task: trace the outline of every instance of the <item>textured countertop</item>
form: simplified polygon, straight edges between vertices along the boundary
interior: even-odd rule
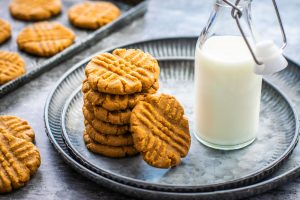
[[[88,56],[98,51],[113,46],[145,39],[172,36],[194,36],[198,35],[206,22],[211,8],[212,0],[150,0],[149,9],[145,16],[97,43],[92,47],[83,51],[74,57],[62,63],[55,68],[47,72],[38,78],[0,99],[0,114],[6,114],[15,115],[28,120],[33,127],[36,133],[36,143],[41,152],[42,160],[42,164],[38,172],[27,185],[27,186],[8,195],[0,196],[0,199],[29,199],[33,200],[64,199],[132,199],[116,192],[108,190],[97,185],[78,174],[67,165],[53,148],[48,139],[44,130],[43,111],[45,102],[48,94],[54,86],[59,77],[76,63]],[[277,0],[279,5],[283,20],[286,28],[289,44],[285,51],[285,55],[300,64],[300,11],[300,1],[296,0],[291,0],[287,2],[283,0]],[[257,26],[257,31],[266,37],[270,37],[280,41],[280,35],[272,6],[271,1],[254,1],[254,21]],[[253,200],[264,200],[271,199],[275,200],[290,199],[300,199],[300,178],[295,180],[267,193],[251,198]]]

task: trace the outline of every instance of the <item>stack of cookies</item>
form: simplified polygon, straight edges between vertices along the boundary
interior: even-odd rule
[[[110,53],[102,53],[94,57],[87,65],[85,69],[86,78],[83,83],[82,90],[84,94],[84,99],[83,112],[85,120],[85,125],[84,140],[88,149],[95,153],[110,157],[122,157],[134,155],[138,153],[133,144],[133,138],[130,129],[130,119],[132,110],[138,102],[144,99],[149,94],[155,94],[159,87],[158,78],[160,70],[157,60],[150,55],[139,50],[131,49],[117,49]]]

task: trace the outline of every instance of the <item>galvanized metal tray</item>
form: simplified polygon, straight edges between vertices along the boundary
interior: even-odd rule
[[[60,118],[63,106],[67,98],[61,96],[68,96],[76,89],[78,81],[66,80],[64,79],[73,73],[82,65],[87,61],[84,61],[73,67],[59,82],[55,90],[50,94],[45,107],[45,118],[46,128],[50,140],[58,151],[68,163],[82,174],[100,184],[128,195],[132,195],[137,197],[151,199],[158,197],[162,199],[209,199],[213,198],[226,199],[236,199],[243,198],[269,190],[293,178],[300,173],[300,149],[297,145],[292,155],[283,165],[280,169],[267,179],[261,182],[255,184],[241,187],[238,183],[233,189],[222,189],[212,192],[188,192],[158,191],[153,188],[148,189],[140,188],[115,181],[100,175],[89,169],[73,158],[62,138],[61,125],[61,120]],[[171,57],[179,59],[189,57],[193,57],[196,38],[168,38],[142,42],[129,45],[125,45],[125,47],[136,48],[140,48],[153,54],[157,57]],[[290,61],[288,69],[267,79],[275,82],[292,98],[297,100],[297,95],[299,95],[299,89],[295,85],[300,79],[300,71],[297,65]],[[65,95],[61,95],[61,92],[67,93]],[[296,105],[298,110],[300,105]],[[60,87],[63,83],[64,87]],[[71,91],[68,93],[65,91]]]
[[[76,40],[72,45],[61,52],[53,56],[48,58],[36,57],[18,50],[16,39],[19,32],[26,26],[30,25],[31,23],[14,19],[10,14],[8,8],[10,1],[6,0],[2,0],[0,8],[1,18],[6,20],[12,25],[12,37],[6,42],[0,46],[0,50],[7,50],[19,53],[25,62],[26,73],[20,77],[5,84],[0,86],[0,97],[26,83],[30,81],[44,72],[56,66],[61,62],[65,60],[91,45],[95,42],[97,42],[112,32],[131,22],[145,13],[147,9],[148,0],[137,0],[134,4],[126,3],[131,1],[121,0],[109,0],[121,8],[122,15],[117,19],[111,23],[99,29],[93,31],[89,30],[79,29],[71,25],[69,22],[67,14],[68,9],[74,4],[82,2],[81,0],[76,0],[62,1],[63,7],[61,14],[56,17],[50,19],[49,21],[57,21],[69,28],[73,30],[76,35]]]

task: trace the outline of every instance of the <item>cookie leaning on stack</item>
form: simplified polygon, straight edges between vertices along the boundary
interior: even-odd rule
[[[188,153],[191,143],[191,137],[189,131],[189,125],[187,117],[185,116],[183,107],[175,97],[167,94],[161,94],[159,95],[149,95],[143,100],[138,102],[132,112],[130,123],[131,130],[135,147],[141,154],[143,158],[149,165],[160,168],[167,168],[176,166],[181,162],[181,158],[185,157]]]
[[[140,50],[128,49],[117,49],[110,53],[102,53],[94,57],[87,65],[85,69],[86,79],[83,83],[82,90],[84,94],[84,99],[83,112],[85,120],[85,127],[84,140],[88,149],[95,153],[110,157],[122,157],[134,155],[138,153],[133,144],[133,139],[131,134],[129,125],[130,121],[131,111],[137,102],[145,98],[148,94],[152,94],[156,92],[159,86],[158,84],[159,68],[157,61],[149,54],[145,53]]]

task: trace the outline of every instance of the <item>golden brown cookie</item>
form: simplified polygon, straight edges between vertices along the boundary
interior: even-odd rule
[[[100,106],[109,111],[117,111],[122,110],[131,109],[135,106],[137,102],[144,99],[147,94],[154,94],[159,89],[159,85],[157,81],[147,92],[143,93],[137,93],[126,95],[116,95],[103,93],[92,90],[87,82],[83,82],[82,90],[85,94],[85,96],[89,102],[90,102],[95,106]]]
[[[121,111],[109,111],[103,108],[98,106],[99,107],[94,107],[94,114],[97,119],[113,124],[120,125],[129,124],[130,122],[131,110],[129,109]]]
[[[191,140],[189,129],[188,121],[184,114],[184,109],[176,99],[170,95],[162,94],[160,95],[149,95],[144,101],[140,101],[132,111],[131,120],[131,131],[133,136],[135,148],[142,154],[144,160],[150,165],[160,168],[167,168],[175,166],[179,164],[181,160],[181,157],[185,157],[189,151]]]
[[[130,120],[131,110],[129,109],[117,111],[110,111],[100,106],[93,106],[87,99],[85,94],[84,96],[84,104],[87,108],[89,110],[93,110],[93,111],[95,118],[99,119],[99,120],[113,124],[120,125],[129,124],[130,122]]]
[[[94,140],[94,141],[104,145],[115,146],[124,146],[133,145],[133,139],[131,133],[129,132],[125,134],[119,135],[109,135],[97,132],[90,124],[86,124],[86,128],[85,130],[89,137]]]
[[[84,79],[82,83],[82,91],[84,94],[88,92],[90,89],[91,91],[91,89],[87,81],[87,79]]]
[[[23,29],[18,36],[17,42],[19,49],[31,54],[38,56],[48,57],[54,55],[59,52],[63,50],[69,46],[74,42],[75,38],[75,34],[71,30],[56,22],[39,22],[34,24]]]
[[[117,18],[121,15],[121,12],[118,7],[117,7],[113,4],[109,2],[103,2],[99,1],[97,2],[83,2],[72,6],[68,12],[68,16],[71,23],[75,26],[80,28],[89,29],[97,29],[111,22]]]
[[[110,53],[103,53],[99,54],[93,58],[87,65],[85,69],[85,73],[90,86],[94,90],[105,93],[122,95],[126,94],[130,94],[139,92],[143,92],[149,90],[154,83],[157,82],[160,70],[157,60],[149,54],[137,49],[115,49],[112,54]]]
[[[11,28],[10,24],[6,21],[2,19],[0,19],[0,44],[4,43],[9,37],[10,39],[11,33]]]
[[[4,129],[8,133],[14,136],[25,140],[31,142],[33,142],[35,137],[35,134],[32,128],[28,123],[28,122],[19,118],[15,116],[8,116],[2,115],[4,116],[0,116],[0,128]]]
[[[109,123],[96,119],[92,112],[87,109],[88,108],[83,107],[83,114],[86,121],[90,124],[99,132],[112,135],[120,135],[128,133],[129,129],[129,124],[127,125],[116,125]]]
[[[61,2],[60,0],[13,0],[9,6],[10,12],[13,17],[22,20],[29,21],[33,21],[44,20],[56,15],[60,13],[62,7]]]
[[[29,180],[31,175],[32,175],[36,172],[40,165],[41,160],[40,155],[38,150],[32,143],[20,138],[15,137],[10,134],[5,130],[0,127],[0,178],[0,193],[5,193],[21,187],[25,185]]]
[[[24,69],[25,64],[22,58],[16,53],[5,51],[0,50],[0,85],[10,81],[20,76],[25,73],[25,67]]]
[[[92,114],[90,115],[94,117],[93,118],[95,118],[94,111],[94,107],[91,102],[88,101],[85,97],[85,96],[84,94],[83,101],[83,106]],[[91,118],[92,117],[89,117],[90,120]]]
[[[119,147],[104,145],[96,142],[91,139],[88,134],[84,133],[84,141],[88,149],[93,152],[97,154],[100,154],[108,157],[117,158],[129,156],[132,156],[138,154],[138,151],[133,147],[135,146],[121,146]]]

